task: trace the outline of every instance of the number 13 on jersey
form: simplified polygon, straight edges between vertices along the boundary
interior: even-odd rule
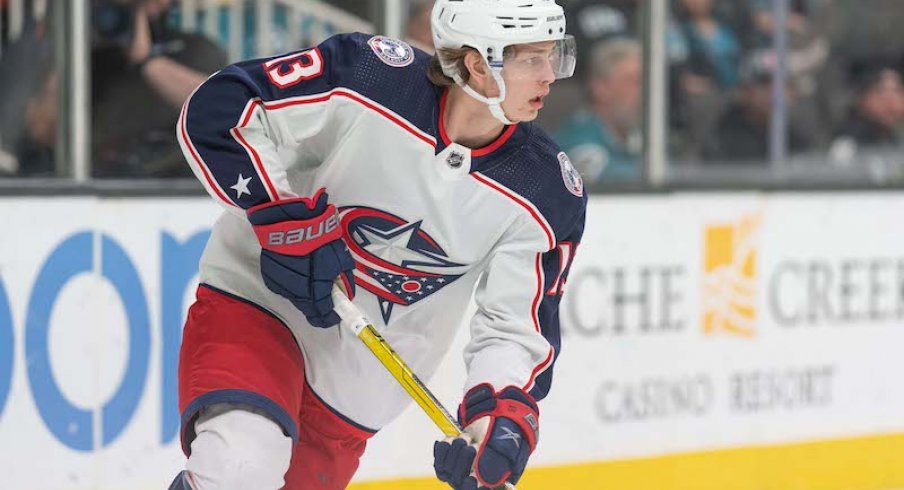
[[[282,90],[294,85],[304,80],[315,78],[323,73],[323,59],[319,49],[314,48],[309,50],[270,60],[264,63],[263,66],[271,82]]]

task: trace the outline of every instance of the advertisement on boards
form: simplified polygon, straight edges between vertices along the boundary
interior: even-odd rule
[[[594,478],[612,478],[605,468],[609,462],[731,449],[904,433],[904,388],[893,373],[904,372],[900,346],[904,344],[904,235],[898,231],[904,196],[892,194],[749,194],[594,196],[560,310],[564,343],[549,397],[541,403],[541,442],[530,464],[560,477],[574,464],[596,464]],[[72,197],[2,199],[0,215],[11,231],[0,243],[0,453],[17,455],[0,476],[3,488],[55,489],[164,488],[184,463],[178,442],[179,415],[176,406],[176,369],[182,324],[197,283],[197,264],[220,208],[207,198],[123,199]],[[432,481],[432,441],[441,435],[414,405],[371,440],[355,482],[387,482],[385,488],[397,488],[399,477]],[[450,411],[460,401],[464,372],[461,350],[468,337],[466,324],[429,385]],[[553,488],[540,483],[538,469],[526,475],[526,488]]]

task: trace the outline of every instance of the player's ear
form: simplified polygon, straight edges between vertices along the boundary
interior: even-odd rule
[[[464,62],[465,66],[468,70],[472,78],[486,78],[489,74],[489,69],[481,55],[475,50],[469,50],[465,55]]]
[[[474,89],[487,96],[493,96],[498,92],[495,81],[490,73],[490,69],[483,57],[475,50],[469,50],[465,55],[464,60],[464,64],[470,75],[469,82]],[[491,94],[486,92],[496,92]]]

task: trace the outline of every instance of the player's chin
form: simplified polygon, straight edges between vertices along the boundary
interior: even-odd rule
[[[539,109],[528,108],[520,111],[519,118],[519,122],[529,122],[534,120],[538,117],[539,113]]]
[[[515,123],[534,121],[538,116],[539,112],[539,108],[535,108],[528,105],[524,105],[516,109],[510,110],[506,110],[505,113],[506,117],[511,121]]]
[[[537,118],[540,113],[540,110],[529,107],[523,107],[513,113],[506,116],[513,122],[530,122]]]

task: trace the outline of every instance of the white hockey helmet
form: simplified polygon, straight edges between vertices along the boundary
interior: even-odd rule
[[[493,115],[505,124],[512,124],[504,115],[500,105],[505,97],[505,87],[501,74],[505,64],[505,47],[513,45],[549,41],[557,41],[550,62],[557,79],[572,77],[575,65],[575,46],[573,37],[565,33],[566,22],[563,9],[552,0],[436,0],[431,17],[433,43],[438,52],[442,49],[455,49],[467,46],[476,49],[488,64],[499,87],[500,96],[490,98],[477,93],[465,83],[456,66],[438,55],[444,73],[451,78],[471,96],[488,104]]]

